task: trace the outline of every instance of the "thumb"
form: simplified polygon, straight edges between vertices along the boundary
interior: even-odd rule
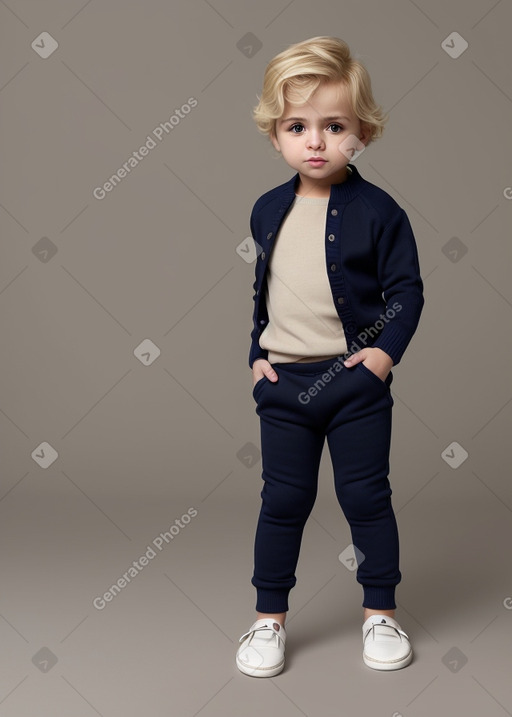
[[[344,361],[344,365],[349,367],[355,365],[360,362],[364,360],[365,356],[363,355],[363,351],[359,351],[354,354],[352,354],[349,358]]]

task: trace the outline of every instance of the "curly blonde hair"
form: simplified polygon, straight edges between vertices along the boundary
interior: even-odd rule
[[[253,110],[253,117],[260,132],[268,136],[276,136],[276,121],[283,116],[286,101],[293,105],[304,104],[322,82],[342,82],[348,89],[352,109],[360,121],[369,127],[371,133],[367,144],[381,136],[388,117],[373,98],[370,75],[364,65],[351,57],[349,46],[339,38],[327,36],[317,36],[292,45],[271,60],[265,71],[261,98],[257,95],[259,102]]]

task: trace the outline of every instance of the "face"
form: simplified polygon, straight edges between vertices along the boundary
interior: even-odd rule
[[[270,136],[275,149],[281,152],[287,164],[300,173],[300,182],[296,190],[296,194],[312,196],[330,196],[330,184],[346,181],[347,173],[346,165],[350,163],[355,150],[363,150],[370,137],[370,129],[357,118],[351,108],[346,87],[341,83],[330,82],[321,84],[307,102],[299,106],[285,103],[283,117],[276,122],[276,136]],[[311,162],[311,158],[320,158],[324,161]]]

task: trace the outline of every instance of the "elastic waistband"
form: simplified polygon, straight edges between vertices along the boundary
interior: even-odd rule
[[[313,375],[325,372],[336,364],[338,364],[344,367],[343,361],[347,358],[342,354],[341,354],[332,358],[314,362],[276,362],[271,365],[277,370],[281,369],[295,373],[306,375]],[[340,369],[338,365],[338,372]]]

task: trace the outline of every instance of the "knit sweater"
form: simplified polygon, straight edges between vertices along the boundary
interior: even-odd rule
[[[354,165],[348,165],[351,171],[345,181],[331,186],[323,225],[323,238],[325,269],[334,307],[341,322],[347,347],[346,356],[368,346],[379,347],[391,357],[395,366],[399,363],[417,327],[424,303],[417,248],[410,222],[405,212],[388,193],[363,178]],[[260,339],[269,322],[269,311],[267,305],[269,260],[277,243],[276,239],[287,215],[296,203],[296,191],[300,178],[297,172],[291,179],[263,194],[254,204],[250,219],[250,226],[257,253],[255,268],[253,322],[249,360],[250,368],[256,358],[269,358],[269,350],[260,346]],[[285,349],[283,356],[315,359],[320,349],[310,332],[307,344]],[[301,260],[301,252],[295,258],[293,252],[288,254],[286,260],[290,265]],[[278,343],[272,348],[279,354]],[[272,338],[271,329],[265,338]]]
[[[301,196],[297,195],[278,232],[267,270],[267,294],[266,299],[269,321],[259,339],[260,347],[268,350],[268,362],[305,362],[325,360],[346,352],[347,348],[343,327],[333,302],[325,263],[324,232],[328,198]]]

